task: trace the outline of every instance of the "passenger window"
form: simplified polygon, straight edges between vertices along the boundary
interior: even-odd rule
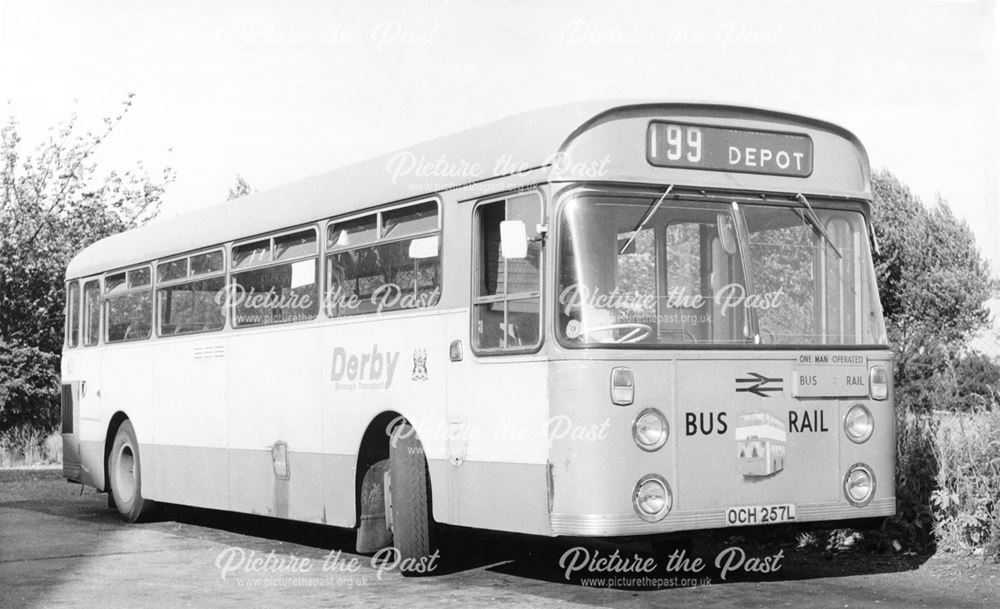
[[[242,269],[270,263],[272,259],[271,239],[266,239],[240,245],[233,248],[233,258],[232,267],[235,269]]]
[[[105,293],[109,295],[122,292],[126,290],[126,273],[123,272],[112,275],[105,276]]]
[[[383,213],[382,228],[382,238],[398,238],[438,229],[438,221],[437,204],[433,202],[410,206],[388,211]]]
[[[67,287],[66,331],[66,343],[69,348],[76,348],[79,344],[80,314],[81,305],[80,298],[80,289],[78,281],[71,281]]]
[[[328,232],[328,248],[334,250],[326,256],[327,279],[325,295],[327,314],[332,317],[432,307],[437,304],[441,295],[440,230],[438,203],[431,201],[389,210],[358,219],[332,223]],[[382,237],[374,230],[382,225]]]
[[[99,282],[95,279],[84,284],[83,295],[83,342],[84,346],[93,346],[98,344],[100,332],[100,314],[101,310],[100,301],[101,295]]]
[[[158,265],[158,275],[161,279],[157,289],[158,333],[160,337],[221,330],[225,325],[226,303],[226,285],[224,271],[224,257],[221,249]],[[168,281],[164,277],[173,278]]]
[[[200,276],[224,271],[224,259],[222,251],[209,252],[209,253],[192,256],[190,259],[190,276]]]
[[[328,314],[332,316],[350,315],[429,307],[436,304],[440,296],[440,272],[439,239],[436,235],[419,239],[408,239],[380,245],[334,253],[327,257],[328,285],[327,294]]]
[[[275,238],[275,247],[274,260],[278,261],[291,259],[309,255],[314,255],[317,251],[315,230],[309,230],[282,236]]]
[[[157,264],[157,276],[159,282],[167,282],[179,279],[183,279],[187,277],[188,273],[188,258]]]
[[[328,248],[332,249],[349,248],[367,244],[376,241],[378,235],[377,230],[377,214],[330,224],[328,230]]]
[[[129,289],[133,289],[151,286],[151,280],[150,269],[146,267],[141,268],[128,271],[127,276]]]
[[[474,297],[474,343],[477,350],[531,350],[540,343],[541,300],[541,242],[536,228],[542,220],[541,201],[537,194],[532,193],[479,205],[475,214],[477,246],[476,283]],[[527,255],[523,258],[503,259],[500,248],[500,223],[505,220],[520,220],[524,222],[529,240]]]
[[[158,288],[159,326],[159,336],[166,336],[218,330],[224,328],[225,314],[223,296],[225,292],[225,276],[219,276],[214,278],[184,282]]]
[[[247,327],[312,320],[317,316],[319,309],[318,284],[318,254],[315,228],[234,247],[234,268],[258,267],[232,274],[232,285],[227,292],[228,302],[233,308],[234,327]]]
[[[149,267],[143,267],[105,277],[106,307],[106,339],[108,343],[116,342],[147,339],[151,336],[152,322],[152,293]]]

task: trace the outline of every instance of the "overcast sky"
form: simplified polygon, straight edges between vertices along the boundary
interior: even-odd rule
[[[982,250],[1000,270],[1000,118],[997,16],[993,0],[912,0],[865,2],[797,0],[710,2],[263,2],[113,2],[0,0],[0,96],[20,121],[26,144],[42,139],[46,127],[77,111],[83,124],[96,127],[130,93],[135,93],[134,108],[101,153],[106,169],[142,161],[152,171],[169,164],[179,176],[166,195],[164,216],[222,201],[238,172],[260,190],[518,112],[581,99],[636,98],[711,100],[762,106],[828,119],[855,132],[867,147],[874,167],[889,168],[928,202],[939,193],[972,225]]]

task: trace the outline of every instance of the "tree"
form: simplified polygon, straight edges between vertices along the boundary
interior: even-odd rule
[[[982,257],[967,223],[955,217],[945,201],[939,197],[934,206],[928,208],[897,178],[887,170],[873,174],[873,223],[881,252],[875,256],[876,274],[890,339],[897,353],[895,364],[897,392],[902,401],[920,409],[946,406],[955,396],[957,389],[953,363],[973,332],[984,326],[988,318],[988,312],[984,305],[992,287],[987,263]]]
[[[31,153],[22,152],[18,121],[11,115],[0,133],[0,365],[0,430],[24,422],[54,427],[58,414],[58,360],[63,340],[64,271],[71,258],[84,247],[104,237],[144,224],[158,214],[165,187],[175,178],[168,167],[157,180],[151,179],[140,162],[132,169],[99,173],[94,153],[121,122],[133,103],[130,93],[116,116],[105,118],[99,132],[79,133],[76,115],[50,129],[48,137]]]
[[[255,192],[241,175],[237,174],[234,185],[229,190],[227,200],[231,200],[246,196]]]

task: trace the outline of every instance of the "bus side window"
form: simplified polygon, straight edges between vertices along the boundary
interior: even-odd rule
[[[151,336],[152,325],[152,287],[150,267],[141,267],[105,277],[105,343],[147,339]]]
[[[332,222],[327,228],[326,286],[324,297],[327,313],[330,317],[427,308],[437,305],[441,292],[441,266],[440,262],[441,232],[439,203],[433,200],[402,206],[357,218]]]
[[[66,343],[68,348],[76,348],[79,344],[80,312],[80,289],[78,281],[72,281],[67,286],[66,333]]]
[[[230,295],[226,288],[224,251],[215,250],[183,258],[162,262],[157,265],[158,336],[171,336],[191,333],[221,330],[225,324],[227,301]]]
[[[95,279],[84,284],[83,293],[83,342],[84,346],[93,346],[98,344],[100,333],[100,322],[101,312],[100,299],[101,295],[99,282]]]
[[[232,252],[233,268],[247,269],[231,273],[231,294],[258,295],[253,297],[232,298],[233,327],[238,328],[307,321],[317,318],[319,307],[318,283],[319,265],[317,231],[310,227],[303,230],[279,235],[256,241],[234,245]],[[201,329],[218,329],[220,320],[208,318]]]
[[[477,259],[476,263],[477,283],[475,287],[473,328],[474,346],[480,351],[503,350],[531,350],[540,343],[541,242],[537,240],[537,226],[541,221],[541,200],[537,194],[532,193],[480,205],[476,211]],[[523,258],[502,258],[500,246],[500,223],[505,220],[521,220],[525,224],[529,241],[527,255]]]

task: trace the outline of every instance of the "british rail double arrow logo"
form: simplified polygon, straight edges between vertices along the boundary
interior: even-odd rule
[[[779,392],[783,390],[781,386],[783,378],[770,378],[758,373],[748,372],[747,374],[752,378],[739,378],[735,379],[737,385],[736,392],[746,392],[753,393],[761,397],[769,398],[768,392]],[[777,386],[770,386],[774,384]]]

